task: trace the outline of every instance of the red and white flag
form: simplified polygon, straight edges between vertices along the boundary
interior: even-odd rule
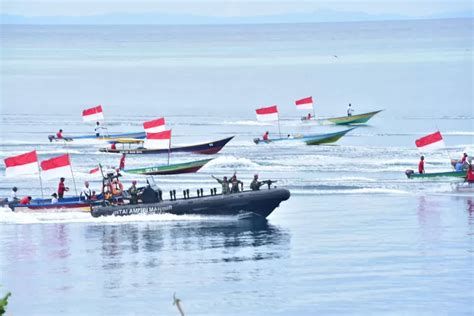
[[[4,160],[6,168],[6,176],[9,177],[21,175],[33,175],[39,173],[38,160],[36,150],[30,152],[15,156],[9,157]]]
[[[279,119],[278,114],[278,109],[276,105],[272,106],[258,109],[256,111],[257,120],[260,121],[275,121]]]
[[[41,174],[43,178],[47,179],[58,178],[67,176],[71,175],[71,168],[70,163],[69,154],[66,154],[46,160],[42,161],[40,164],[42,172]]]
[[[165,120],[164,118],[161,118],[157,119],[149,121],[143,123],[144,128],[146,133],[154,133],[161,132],[166,130],[165,124]]]
[[[84,123],[85,122],[96,121],[104,120],[104,118],[102,109],[101,105],[98,105],[98,106],[84,110],[83,110],[82,114]]]
[[[446,147],[444,141],[440,132],[439,131],[437,132],[433,133],[416,140],[415,143],[418,148],[425,150],[432,150]]]
[[[298,100],[295,101],[295,106],[296,104],[297,109],[307,110],[309,109],[313,109],[313,100],[311,96],[309,97]]]
[[[147,133],[144,145],[145,148],[154,149],[168,149],[170,148],[171,140],[171,130],[164,130],[166,131],[155,133]]]

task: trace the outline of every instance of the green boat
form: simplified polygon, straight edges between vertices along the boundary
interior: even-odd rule
[[[376,114],[384,110],[380,110],[378,111],[370,112],[356,115],[340,117],[331,118],[325,119],[330,122],[338,125],[359,124],[365,123]]]
[[[425,173],[422,174],[416,173],[412,170],[406,170],[405,172],[406,176],[410,179],[428,178],[445,177],[452,177],[465,178],[467,172],[465,171],[449,171],[445,172]]]
[[[308,145],[318,145],[335,142],[341,138],[345,135],[350,131],[356,128],[357,127],[353,127],[346,130],[322,135],[313,137],[314,138],[305,139],[305,143]]]
[[[153,175],[167,175],[189,173],[195,173],[214,158],[210,159],[207,159],[176,164],[149,167],[132,169],[125,169],[124,172],[132,174]]]

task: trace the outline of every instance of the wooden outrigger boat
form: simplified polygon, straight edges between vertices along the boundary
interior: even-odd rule
[[[384,110],[377,110],[379,111],[370,112],[356,115],[339,117],[329,118],[325,119],[330,122],[338,125],[359,124],[365,123],[371,118],[375,115]]]
[[[102,135],[98,137],[95,134],[91,135],[87,135],[69,136],[65,135],[62,139],[58,139],[55,135],[48,135],[48,138],[50,142],[55,141],[59,141],[61,140],[71,142],[69,141],[80,140],[87,140],[91,139],[108,141],[113,140],[118,138],[141,139],[145,138],[147,133],[143,132],[133,132],[131,133],[123,133]]]
[[[109,141],[110,143],[115,144],[115,149],[111,148],[100,148],[100,152],[111,153],[138,154],[164,154],[180,152],[187,152],[199,154],[204,154],[208,155],[217,153],[230,141],[235,137],[233,136],[230,137],[211,142],[204,143],[192,145],[171,147],[170,149],[148,149],[143,147],[143,140],[139,139],[131,139],[121,138]],[[139,146],[134,148],[133,147],[134,145]]]
[[[194,173],[201,169],[203,166],[214,158],[201,160],[182,163],[165,165],[140,168],[132,169],[125,169],[124,172],[132,174],[151,175],[167,175],[189,173]]]
[[[254,141],[257,144],[277,142],[286,141],[302,141],[309,145],[317,145],[335,142],[341,138],[356,127],[351,128],[337,132],[323,134],[303,135],[290,136],[286,138],[281,138],[271,139],[267,141],[263,140],[259,138],[255,138]]]
[[[427,178],[446,177],[465,178],[467,172],[465,171],[450,171],[444,172],[424,173],[422,174],[416,173],[412,170],[406,170],[405,173],[409,180],[410,179],[422,179]]]
[[[40,212],[90,212],[91,206],[94,202],[81,200],[79,197],[70,197],[59,200],[57,203],[52,204],[51,199],[35,199],[31,200],[30,204],[23,205],[18,203],[8,203],[8,205],[12,211],[17,212],[31,213]]]

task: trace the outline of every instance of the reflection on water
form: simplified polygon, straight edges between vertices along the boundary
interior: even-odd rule
[[[159,222],[88,226],[86,233],[86,238],[92,240],[99,240],[102,246],[102,257],[105,262],[104,269],[118,269],[122,267],[121,257],[126,256],[128,258],[142,254],[147,252],[147,265],[154,268],[160,260],[151,260],[155,254],[159,256],[160,252],[175,251],[201,251],[219,249],[224,251],[224,255],[219,258],[208,259],[213,262],[218,261],[240,261],[270,259],[281,257],[281,248],[288,249],[290,238],[289,233],[264,221],[220,221],[190,222],[168,223],[164,224]],[[256,251],[252,255],[224,256],[231,248],[257,248],[265,246],[265,253]],[[270,249],[278,247],[278,252]],[[204,258],[196,258],[197,261]]]
[[[417,215],[418,215],[418,221],[422,235],[423,239],[426,241],[435,241],[441,239],[442,227],[441,216],[439,208],[440,208],[439,203],[435,200],[429,199],[429,197],[424,196],[420,196],[418,200],[419,203]]]

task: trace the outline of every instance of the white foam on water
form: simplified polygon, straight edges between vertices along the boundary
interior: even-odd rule
[[[206,166],[212,168],[216,167],[225,168],[258,168],[261,166],[260,165],[247,158],[244,158],[232,156],[219,156],[219,157],[209,162]]]

